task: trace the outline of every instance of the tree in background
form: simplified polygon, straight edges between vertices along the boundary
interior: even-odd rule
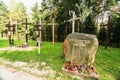
[[[115,47],[120,47],[120,14],[117,14],[117,13],[113,15],[112,22],[112,27],[111,31],[112,37],[111,38],[111,42],[115,44]]]
[[[26,13],[26,8],[22,2],[18,2],[18,3],[13,0],[11,0],[9,11],[10,11],[9,14],[9,18],[12,18],[13,22],[19,21],[17,22],[23,21],[23,19],[27,16]]]
[[[31,11],[32,9],[32,14],[31,19],[32,17],[32,23],[36,24],[34,23],[39,22],[40,22],[41,15],[40,12],[40,8],[37,2],[32,6]],[[35,34],[33,26],[31,26],[30,29],[30,33],[31,39],[33,39],[34,41],[35,37]]]
[[[3,32],[4,33],[8,34],[6,33],[6,29],[5,25],[8,20],[8,14],[9,12],[7,7],[4,2],[1,2],[0,5],[0,31],[2,34],[3,36]]]
[[[16,35],[18,35],[18,33],[22,33],[20,34],[24,35],[24,31],[25,29],[21,24],[25,19],[27,16],[26,12],[26,8],[22,2],[16,2],[15,0],[11,0],[10,2],[9,9],[8,7],[9,11],[8,17],[9,16],[8,20],[12,19],[10,20],[12,20],[12,24],[17,24],[17,28],[16,26],[17,30],[15,28]]]
[[[48,15],[49,16],[54,16],[50,14],[54,14],[56,21],[60,24],[57,30],[58,30],[57,32],[59,41],[63,41],[65,37],[65,35],[69,34],[70,32],[71,34],[71,23],[70,23],[66,21],[72,18],[72,12],[74,11],[76,15],[76,16],[80,16],[81,18],[80,20],[76,21],[75,26],[75,31],[80,32],[87,32],[92,33],[90,32],[95,32],[97,36],[99,30],[98,30],[99,28],[98,23],[98,19],[102,12],[103,12],[110,9],[111,5],[113,5],[117,2],[113,0],[43,0],[42,4],[42,8],[41,11],[43,11],[44,16],[44,20],[45,18],[47,22],[48,21],[50,20],[50,17],[48,19]],[[89,23],[90,25],[91,26],[87,25],[88,22],[92,22],[92,24]],[[52,7],[52,9],[47,9],[50,7]],[[93,19],[90,19],[91,18]],[[94,30],[96,31],[93,31]]]
[[[9,6],[9,7],[5,5],[6,4],[2,1],[1,0],[0,9],[0,31],[2,31],[2,33],[5,32],[7,33],[7,27],[6,29],[5,24],[7,24],[10,19],[11,19],[13,24],[19,23],[23,21],[23,19],[27,16],[26,13],[26,8],[22,2],[18,2],[18,4],[15,0],[11,0]],[[18,24],[18,28],[19,30],[22,29],[22,26],[19,26]]]
[[[90,34],[96,34],[96,30],[94,20],[93,22],[94,18],[93,17],[95,16],[91,14],[86,18],[85,23],[84,32]]]
[[[76,21],[75,26],[76,27],[75,30],[77,32],[87,32],[91,33],[92,32],[91,29],[97,30],[94,28],[96,28],[95,25],[91,24],[90,26],[86,26],[88,21],[93,22],[91,23],[95,23],[94,20],[95,16],[94,18],[94,14],[93,16],[92,14],[92,19],[90,19],[91,17],[89,15],[94,13],[92,12],[94,12],[93,8],[97,2],[96,0],[76,0],[72,1],[72,0],[71,1],[67,0],[61,0],[59,4],[59,8],[58,12],[59,12],[57,16],[58,21],[61,25],[60,24],[58,31],[59,29],[58,34],[61,36],[59,36],[60,38],[58,39],[62,39],[59,41],[63,41],[65,37],[61,37],[65,34],[67,35],[67,34],[71,33],[71,25],[72,27],[71,23],[65,23],[66,21],[72,18],[72,12],[75,11],[76,15],[76,16],[80,16],[81,18],[80,20]],[[67,32],[66,34],[66,30],[67,28]],[[96,11],[98,10],[97,8]],[[95,30],[94,32],[96,32]],[[88,19],[90,20],[87,20]],[[91,20],[93,21],[90,21]]]
[[[36,21],[40,21],[40,10],[39,12],[40,8],[37,2],[33,5],[32,10],[32,19],[35,24]]]

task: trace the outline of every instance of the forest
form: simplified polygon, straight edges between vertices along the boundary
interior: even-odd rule
[[[42,41],[52,41],[52,29],[51,25],[47,25],[48,23],[51,23],[53,18],[56,21],[54,22],[60,24],[55,26],[55,31],[54,35],[55,41],[60,42],[64,41],[64,40],[68,34],[72,33],[72,21],[68,21],[73,18],[73,12],[75,13],[74,17],[77,18],[77,17],[81,18],[77,20],[75,22],[75,32],[82,33],[94,34],[97,36],[100,45],[105,45],[105,47],[106,49],[108,45],[109,46],[120,48],[120,5],[120,1],[118,0],[42,0],[41,4],[40,6],[37,2],[31,7],[32,13],[28,13],[27,14],[25,5],[21,2],[16,2],[15,0],[11,0],[9,8],[3,1],[0,1],[0,36],[3,37],[7,36],[7,27],[5,27],[5,23],[6,24],[11,20],[13,25],[14,24],[17,25],[17,29],[14,29],[14,36],[18,36],[16,34],[24,35],[24,32],[25,28],[23,24],[22,26],[22,21],[23,23],[26,17],[31,24],[30,26],[29,24],[29,39],[31,39],[35,40],[35,32],[34,27],[33,25],[41,20],[42,23],[46,23],[46,25],[43,25],[42,26]]]

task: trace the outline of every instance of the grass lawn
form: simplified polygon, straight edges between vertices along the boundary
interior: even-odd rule
[[[96,55],[96,59],[94,64],[100,76],[100,79],[103,80],[120,80],[120,49],[116,48],[109,48],[109,50],[105,50],[104,47],[100,46],[97,54]]]
[[[8,42],[7,38],[0,38],[0,48],[3,47],[7,47],[9,43]]]
[[[4,38],[0,38],[0,48],[4,47],[8,47],[9,45],[8,38],[6,37]],[[22,44],[26,41],[24,40],[17,41],[19,40],[15,39],[14,39],[14,45],[17,46],[22,46]],[[36,46],[36,42],[35,41],[31,41],[31,40],[27,43],[31,45],[29,46]]]
[[[32,62],[45,62],[47,63],[46,66],[50,66],[51,68],[57,72],[56,77],[63,77],[64,80],[77,80],[72,78],[71,77],[62,71],[61,68],[63,64],[65,61],[62,54],[62,43],[58,43],[58,42],[53,45],[52,42],[42,42],[41,45],[41,53],[39,56],[37,53],[37,49],[36,49],[32,51],[0,51],[0,58],[3,58],[8,59],[12,61],[18,61],[31,62],[32,59]],[[120,49],[116,48],[109,48],[109,50],[105,50],[104,47],[100,46],[96,55],[95,61],[94,65],[100,77],[100,80],[120,80]],[[3,47],[8,46],[8,41],[5,39],[0,39],[0,47]],[[35,41],[31,41],[29,44],[33,46],[36,45]],[[15,45],[21,45],[16,42],[18,41],[15,41]],[[63,76],[59,75],[61,74],[65,75]],[[40,69],[42,68],[40,65]]]

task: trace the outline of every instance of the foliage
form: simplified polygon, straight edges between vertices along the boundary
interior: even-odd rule
[[[95,23],[94,25],[92,14],[91,14],[86,18],[85,23],[85,28],[84,32],[90,34],[96,34]]]
[[[97,25],[98,17],[98,16],[104,12],[104,11],[109,10],[110,10],[111,6],[116,4],[117,1],[111,0],[58,0],[60,1],[54,0],[43,0],[42,5],[42,7],[41,11],[42,11],[44,15],[44,19],[47,21],[51,20],[49,19],[51,18],[47,18],[54,15],[55,17],[56,15],[55,19],[60,25],[58,27],[57,31],[57,35],[59,40],[57,41],[63,41],[66,35],[70,33],[71,33],[71,23],[66,21],[72,18],[72,12],[75,11],[76,16],[80,16],[81,18],[80,20],[76,21],[75,26],[75,31],[80,32],[86,32],[86,31],[90,33],[92,32],[90,28],[85,28],[87,27],[86,24],[87,20],[90,16],[88,15],[93,14],[95,15],[92,15],[92,17],[91,22],[92,22],[94,26],[92,26],[93,30],[95,27],[95,33],[98,34],[97,30],[98,28],[98,23]]]
[[[101,28],[98,35],[99,43],[100,45],[104,45],[104,44],[106,37],[106,29],[105,28]]]
[[[120,14],[118,14],[117,16],[113,16],[113,19],[112,19],[112,29],[111,30],[113,30],[111,31],[112,32],[112,39],[111,39],[112,43],[115,43],[116,47],[120,47],[120,35],[119,35],[120,34]],[[118,16],[119,16],[119,17]]]
[[[11,0],[11,1],[10,5],[11,3],[10,8],[9,19],[10,17],[13,21],[14,22],[18,21],[19,23],[21,21],[26,17],[26,13],[24,12],[26,12],[26,8],[22,2],[18,2],[18,3],[13,0]]]
[[[36,22],[40,22],[41,18],[41,15],[39,9],[40,11],[40,8],[37,2],[32,6],[31,11],[32,9],[32,17],[30,18],[32,18],[31,22],[34,23],[35,26]],[[30,31],[29,35],[31,36],[31,39],[35,40],[35,32],[34,34],[35,30],[34,26],[30,26],[29,32]]]
[[[40,14],[39,9],[40,11],[39,6],[37,2],[33,5],[32,9],[32,13],[33,11],[32,16],[32,20],[35,20],[32,22],[36,23],[35,22],[40,20]]]
[[[1,2],[0,9],[0,32],[5,31],[6,27],[5,29],[5,24],[8,18],[8,12],[9,12],[7,8],[7,7],[4,2]]]

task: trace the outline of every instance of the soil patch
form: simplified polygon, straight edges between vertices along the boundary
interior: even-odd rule
[[[24,47],[26,48],[20,47],[8,47],[0,48],[1,51],[9,50],[10,51],[16,51],[14,50],[23,51],[30,51],[34,49],[36,49],[38,48],[34,46],[30,46],[28,47]]]

